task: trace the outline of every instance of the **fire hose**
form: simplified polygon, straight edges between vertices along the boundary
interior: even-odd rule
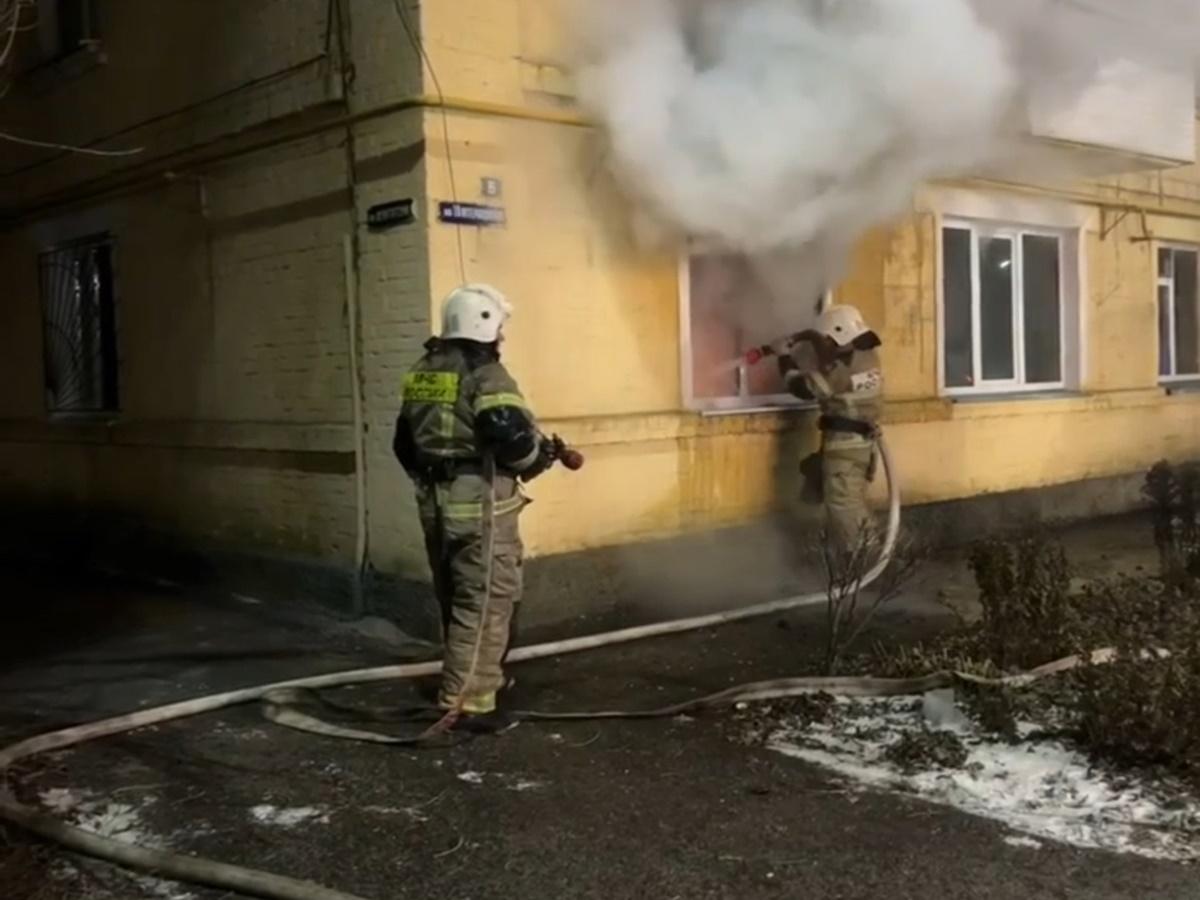
[[[142,728],[252,702],[264,703],[268,715],[283,708],[280,702],[294,696],[291,692],[423,677],[440,672],[440,660],[337,672],[233,690],[120,715],[31,737],[0,750],[0,818],[74,851],[167,878],[275,900],[364,900],[358,897],[304,881],[155,848],[140,847],[94,834],[20,803],[8,788],[5,773],[19,760]],[[507,657],[512,663],[568,654],[633,641],[693,631],[812,606],[826,601],[826,593],[819,592],[693,617],[516,648]],[[925,692],[929,679],[880,680],[876,679],[786,679],[736,688],[690,702],[691,707],[793,696],[823,691],[856,692],[860,695],[879,696]],[[878,445],[889,490],[887,526],[879,557],[862,581],[864,586],[876,580],[889,564],[899,532],[901,507],[893,461],[882,437]],[[526,714],[527,718],[602,718],[673,715],[681,706],[653,710],[560,714]],[[943,681],[956,677],[943,672],[937,677]],[[369,731],[358,739],[373,740]],[[398,738],[396,742],[413,743],[412,739]]]
[[[266,718],[281,725],[326,736],[378,743],[412,745],[415,739],[331,726],[294,708],[305,691],[434,675],[441,670],[440,660],[331,673],[240,689],[170,704],[33,736],[0,750],[0,778],[13,764],[37,755],[153,725],[253,702],[261,702]],[[273,900],[361,900],[365,898],[285,876],[165,850],[139,846],[95,834],[20,803],[0,779],[0,818],[70,850],[165,878]],[[868,677],[786,678],[743,685],[671,705],[652,709],[579,712],[524,712],[518,718],[530,720],[624,719],[665,717],[723,705],[770,700],[819,693],[861,697],[916,695],[965,682],[981,686],[1019,688],[1083,665],[1109,663],[1117,657],[1113,649],[1101,649],[1083,657],[1072,656],[1023,673],[990,680],[965,672],[942,671],[915,678],[885,679]],[[729,611],[517,648],[507,658],[514,662],[557,656],[631,641],[702,629],[819,604],[827,600],[825,593],[811,593]],[[880,452],[889,487],[888,527],[879,558],[862,583],[875,581],[887,566],[894,549],[900,522],[900,503],[891,456],[881,438]]]

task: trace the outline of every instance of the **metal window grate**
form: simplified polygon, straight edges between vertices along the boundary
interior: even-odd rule
[[[45,252],[40,257],[40,281],[43,316],[46,407],[50,413],[93,413],[112,412],[118,410],[118,370],[115,295],[113,280],[113,243],[109,236],[103,235]]]

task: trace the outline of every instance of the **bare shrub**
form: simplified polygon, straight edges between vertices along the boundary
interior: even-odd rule
[[[1175,466],[1162,460],[1147,473],[1142,492],[1151,504],[1155,545],[1159,552],[1161,575],[1166,583],[1178,585],[1200,579],[1200,466],[1189,464]]]
[[[1081,654],[1102,646],[1115,647],[1117,659],[1105,665],[1087,665],[1074,674],[1070,714],[1081,741],[1095,753],[1119,763],[1164,766],[1200,784],[1200,609],[1193,596],[1180,595],[1180,588],[1146,579],[1123,578],[1090,588],[1078,605],[1072,635]]]
[[[1071,674],[1028,689],[968,688],[962,691],[969,710],[984,729],[1015,739],[1017,720],[1049,718],[1056,730],[1062,727],[1093,755],[1120,765],[1161,767],[1200,785],[1200,520],[1200,468],[1175,469],[1163,463],[1147,474],[1146,492],[1153,502],[1155,538],[1163,562],[1162,578],[1123,577],[1096,582],[1071,595],[1071,570],[1062,545],[1044,530],[1034,529],[986,539],[973,546],[968,559],[979,589],[983,615],[980,622],[924,643],[891,651],[876,650],[874,671],[887,677],[908,677],[949,670],[993,677],[1075,654],[1089,661]],[[1093,651],[1109,648],[1116,652],[1112,661],[1090,662]]]
[[[874,583],[868,586],[866,579],[878,561],[882,547],[882,539],[873,529],[863,528],[854,546],[848,551],[842,552],[824,534],[817,551],[825,573],[827,622],[824,670],[829,676],[839,674],[844,660],[880,611],[901,595],[929,554],[928,544],[904,533],[898,538],[889,564]]]

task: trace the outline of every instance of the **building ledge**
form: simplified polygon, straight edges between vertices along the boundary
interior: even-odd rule
[[[52,421],[25,419],[0,420],[0,443],[107,445],[171,449],[282,451],[297,453],[350,453],[354,451],[353,427],[347,424],[312,424],[228,422],[112,421],[79,419]]]

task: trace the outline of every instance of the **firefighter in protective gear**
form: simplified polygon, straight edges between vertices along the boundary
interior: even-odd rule
[[[513,311],[509,301],[489,285],[468,284],[450,293],[443,302],[441,335],[426,343],[426,353],[404,377],[401,408],[394,436],[394,453],[416,487],[419,512],[444,628],[444,658],[438,706],[470,716],[486,716],[496,710],[496,693],[504,684],[502,664],[512,636],[510,628],[522,590],[522,548],[517,517],[528,502],[519,485],[544,472],[553,462],[554,447],[541,433],[516,384],[500,360],[501,330]]]
[[[818,476],[833,551],[844,560],[873,535],[865,496],[875,473],[878,426],[882,405],[883,379],[878,350],[882,343],[855,307],[837,304],[821,312],[814,329],[796,335],[788,353],[779,355],[780,370],[790,392],[798,397],[818,401],[821,411],[819,426],[822,436]]]

